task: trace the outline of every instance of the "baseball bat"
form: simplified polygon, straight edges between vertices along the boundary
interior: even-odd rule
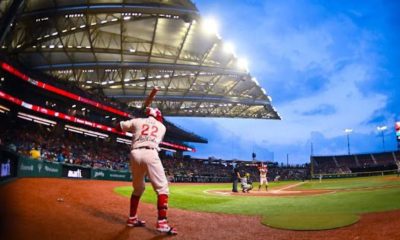
[[[154,87],[149,95],[146,99],[143,106],[144,109],[150,106],[153,101],[155,97],[155,96],[159,90],[159,88],[158,87]]]

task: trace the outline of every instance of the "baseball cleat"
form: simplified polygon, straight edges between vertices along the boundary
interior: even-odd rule
[[[136,217],[129,217],[127,221],[127,226],[132,227],[141,227],[145,226],[145,221],[140,220]]]
[[[169,226],[168,222],[165,218],[164,220],[158,220],[156,226],[157,231],[162,232],[160,233],[165,233],[169,235],[177,235],[178,233],[176,228],[174,227]]]

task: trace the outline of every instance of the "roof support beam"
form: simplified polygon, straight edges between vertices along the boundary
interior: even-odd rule
[[[165,6],[160,5],[156,4],[151,6],[147,5],[137,4],[127,4],[103,4],[81,5],[68,6],[50,9],[40,10],[26,13],[21,16],[21,18],[29,18],[33,16],[39,16],[62,15],[70,13],[84,12],[87,13],[117,13],[134,12],[152,14],[169,14],[174,15],[185,16],[189,15],[193,19],[199,19],[199,12],[195,9],[191,10],[191,9],[177,7]]]
[[[238,103],[248,105],[266,105],[270,104],[268,100],[256,99],[241,99],[237,97],[215,96],[174,96],[158,95],[157,97],[157,101],[182,101],[201,102],[205,102],[228,103]],[[127,99],[132,101],[139,100],[143,100],[143,95],[112,95],[108,96],[111,98],[122,99]]]
[[[176,64],[177,63],[179,59],[185,44],[188,36],[190,32],[193,22],[191,22],[187,29],[182,41],[179,48],[178,53],[175,59],[174,60],[174,64]],[[171,75],[171,77],[169,82],[166,87],[167,87],[167,93],[172,81],[173,77],[175,74],[175,70],[174,70]]]
[[[159,20],[158,15],[155,19],[154,28],[153,30],[151,43],[149,52],[147,60],[148,65],[149,64],[151,63],[151,59],[154,45],[156,36],[157,29]],[[147,68],[146,71],[146,81],[144,90],[143,95],[145,95],[147,88],[148,79],[150,68]]]
[[[3,21],[0,22],[0,45],[2,45],[14,22],[19,13],[22,9],[24,6],[25,1],[23,0],[14,0],[9,8],[9,9],[5,14],[2,19]]]
[[[200,66],[194,65],[178,64],[158,63],[136,62],[123,62],[125,63],[117,62],[110,62],[87,62],[71,64],[62,64],[44,65],[40,65],[32,68],[39,70],[46,71],[58,70],[79,68],[83,69],[100,68],[122,68],[145,69],[154,69],[173,70],[194,71],[198,71],[214,73],[218,74],[237,75],[247,76],[249,74],[246,72],[220,67]]]

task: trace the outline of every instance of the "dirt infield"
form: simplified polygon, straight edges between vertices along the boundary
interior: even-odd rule
[[[161,235],[155,232],[154,225],[156,213],[155,206],[148,204],[140,204],[139,215],[148,222],[147,228],[132,228],[124,227],[129,205],[129,199],[118,195],[113,192],[114,187],[130,184],[125,182],[57,179],[26,179],[17,180],[0,186],[0,233],[1,239],[122,239],[162,239],[166,238],[175,239],[291,239],[299,240],[320,239],[335,240],[339,239],[352,240],[400,239],[400,233],[398,229],[400,225],[400,211],[395,211],[363,215],[360,221],[354,225],[335,230],[323,231],[293,231],[272,229],[261,224],[259,217],[253,217],[225,214],[201,213],[176,209],[170,209],[170,220],[179,230],[179,236],[169,236]]]

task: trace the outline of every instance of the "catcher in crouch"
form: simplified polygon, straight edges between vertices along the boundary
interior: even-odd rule
[[[127,226],[132,227],[139,227],[145,225],[145,221],[139,220],[137,216],[137,212],[139,201],[145,189],[145,175],[148,175],[153,188],[157,195],[158,220],[156,224],[156,229],[160,232],[171,234],[177,234],[176,228],[169,226],[167,219],[168,197],[169,193],[168,182],[160,159],[158,155],[159,148],[159,144],[162,140],[166,132],[166,128],[163,124],[163,118],[161,112],[155,108],[146,108],[145,114],[149,117],[143,118],[137,118],[125,121],[121,121],[118,125],[116,129],[124,132],[131,131],[133,135],[131,151],[129,156],[131,164],[131,168],[133,177],[132,181],[133,189],[130,202],[130,213],[127,222]]]
[[[267,177],[268,169],[267,165],[262,164],[264,163],[259,163],[261,164],[258,167],[258,169],[260,173],[260,181],[258,191],[260,191],[262,185],[265,184],[266,191],[268,191],[268,181]]]
[[[253,187],[252,183],[250,179],[250,175],[251,174],[247,173],[241,178],[241,182],[242,192],[245,193],[249,193],[253,188]]]

